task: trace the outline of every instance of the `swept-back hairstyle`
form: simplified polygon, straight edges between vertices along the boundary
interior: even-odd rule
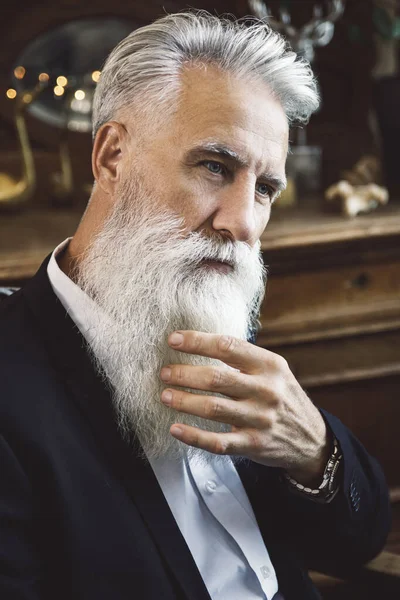
[[[194,11],[167,15],[148,25],[135,30],[119,43],[109,55],[103,67],[95,93],[93,109],[93,137],[102,124],[114,118],[126,110],[150,112],[156,121],[158,115],[165,116],[165,111],[172,110],[179,94],[181,82],[180,74],[185,67],[192,65],[210,65],[239,77],[260,79],[266,83],[285,111],[289,124],[306,123],[319,104],[317,85],[309,64],[295,54],[282,36],[270,28],[266,22],[253,19],[238,20],[214,16],[204,11]]]

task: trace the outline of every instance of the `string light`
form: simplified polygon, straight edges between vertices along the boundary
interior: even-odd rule
[[[23,79],[26,73],[26,71],[24,67],[22,66],[17,66],[14,70],[14,76],[18,79]]]
[[[54,94],[57,96],[62,96],[64,93],[64,87],[60,86],[55,86],[54,89]]]
[[[38,79],[41,82],[47,82],[49,79],[50,78],[48,74],[44,72],[39,74]]]
[[[6,94],[9,99],[13,99],[16,98],[17,94],[16,90],[11,88],[7,90]]]
[[[82,90],[76,90],[75,94],[74,95],[77,100],[83,100],[85,97],[85,92]]]
[[[57,86],[65,87],[67,85],[68,81],[68,79],[64,76],[58,76],[56,82],[57,82]]]
[[[32,94],[30,93],[25,93],[23,97],[23,101],[25,104],[29,104],[32,100]]]
[[[99,81],[101,73],[100,71],[94,71],[92,74],[92,80],[97,83]]]

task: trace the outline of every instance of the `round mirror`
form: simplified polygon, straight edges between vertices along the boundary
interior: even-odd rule
[[[27,109],[28,112],[49,125],[74,131],[90,132],[93,94],[103,64],[107,56],[117,43],[129,34],[136,27],[133,23],[122,18],[101,18],[85,19],[69,22],[42,35],[31,42],[18,57],[13,66],[13,84],[18,93],[32,90],[39,81],[48,81],[48,85]]]

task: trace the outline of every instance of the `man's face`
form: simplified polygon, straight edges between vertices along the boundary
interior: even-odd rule
[[[235,241],[241,241],[253,246],[261,235],[268,221],[273,200],[285,179],[285,165],[288,143],[288,123],[282,107],[262,82],[244,81],[223,73],[211,67],[187,69],[183,75],[183,84],[176,110],[172,116],[167,115],[165,124],[157,131],[150,130],[138,136],[134,132],[138,125],[125,123],[130,134],[129,152],[122,167],[128,178],[137,175],[154,197],[160,199],[162,206],[183,217],[187,230],[207,234],[218,233]]]
[[[220,362],[211,358],[179,353],[168,346],[168,335],[178,328],[231,335],[245,340],[254,325],[265,289],[265,273],[257,241],[269,219],[271,199],[278,181],[283,179],[287,144],[287,125],[284,113],[265,87],[234,80],[213,70],[192,69],[185,74],[183,90],[175,112],[158,131],[126,118],[121,120],[128,132],[123,153],[117,152],[119,169],[118,187],[111,196],[113,210],[79,263],[76,281],[86,295],[96,300],[87,309],[91,330],[96,332],[91,342],[92,356],[112,384],[121,429],[129,433],[132,428],[136,431],[147,457],[178,457],[183,452],[192,452],[208,461],[208,453],[183,446],[169,434],[172,423],[182,422],[211,431],[226,431],[226,425],[177,412],[166,407],[159,401],[164,385],[160,378],[161,367],[167,364],[185,363],[197,365],[214,365]],[[211,262],[213,268],[203,268],[204,262]]]

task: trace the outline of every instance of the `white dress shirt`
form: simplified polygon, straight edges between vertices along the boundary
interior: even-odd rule
[[[284,600],[279,593],[275,571],[262,538],[251,506],[244,488],[232,461],[204,465],[193,459],[174,461],[166,459],[150,459],[150,463],[166,500],[204,581],[212,600]],[[69,278],[59,268],[55,257],[69,244],[69,238],[55,249],[48,265],[48,274],[53,290],[89,344],[95,333],[95,324],[90,322],[90,310],[83,310],[93,301]]]

